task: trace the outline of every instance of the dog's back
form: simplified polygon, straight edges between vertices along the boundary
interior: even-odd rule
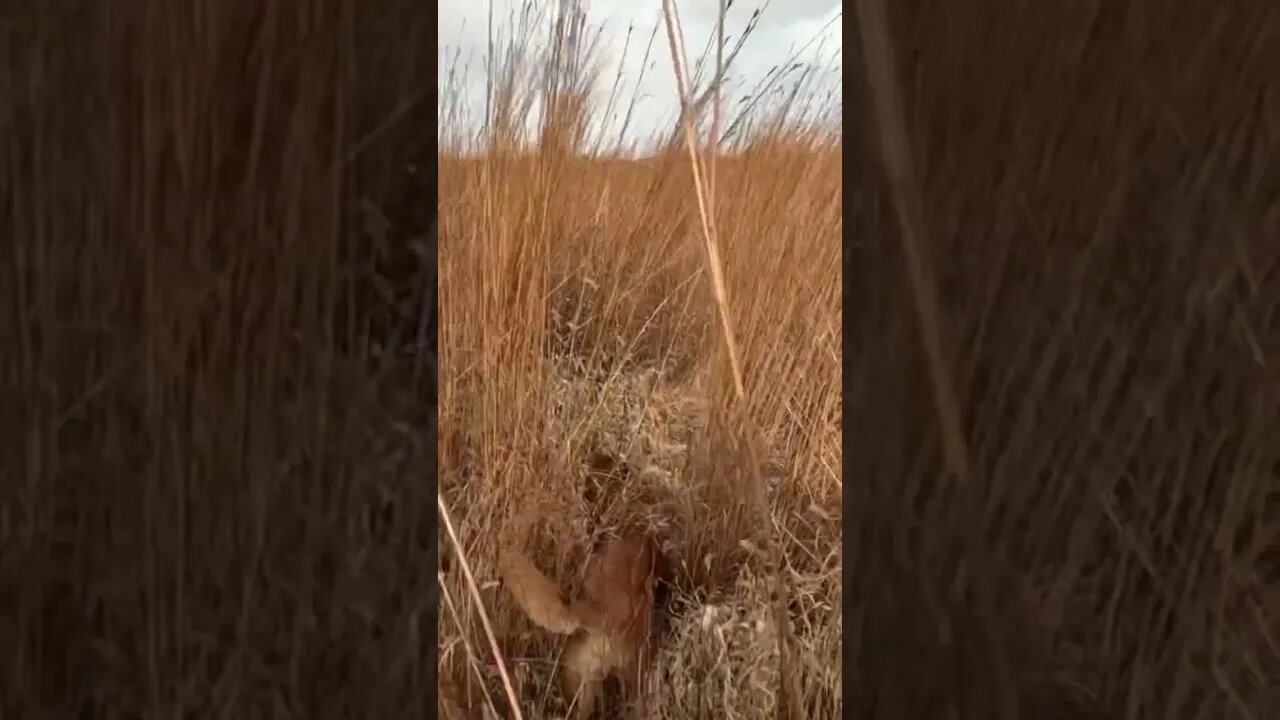
[[[516,543],[507,544],[502,550],[500,562],[504,583],[520,607],[534,623],[553,633],[570,634],[581,631],[567,650],[563,678],[565,693],[570,700],[576,696],[577,717],[585,718],[594,711],[603,681],[610,675],[618,676],[626,689],[634,691],[647,646],[660,553],[656,541],[640,533],[632,533],[607,541],[588,557],[582,595],[567,604],[560,597],[557,585],[543,574]]]

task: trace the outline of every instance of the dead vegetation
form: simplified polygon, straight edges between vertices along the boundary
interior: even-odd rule
[[[425,344],[400,365],[392,394],[372,371],[390,314],[367,275],[356,280],[355,209],[363,199],[385,208],[423,208],[417,231],[433,225],[431,181],[414,189],[400,171],[431,118],[405,89],[428,87],[434,19],[423,4],[318,0],[285,3],[223,2],[107,3],[18,0],[0,10],[0,304],[0,714],[7,718],[330,718],[427,716],[434,701],[435,650],[433,554],[435,508],[427,488],[434,465],[434,429],[420,418],[433,402],[433,349]]]
[[[552,507],[532,535],[529,556],[568,599],[590,593],[592,549],[598,540],[634,527],[662,537],[668,571],[660,587],[660,626],[639,693],[606,698],[600,717],[839,717],[840,577],[840,148],[837,140],[803,123],[757,117],[750,139],[709,162],[699,144],[697,173],[683,139],[643,160],[592,155],[589,135],[562,136],[591,126],[590,117],[566,118],[557,114],[594,110],[582,95],[549,103],[532,141],[520,141],[525,120],[496,115],[482,142],[441,156],[441,364],[440,456],[442,501],[459,528],[460,547],[441,552],[440,673],[457,705],[514,718],[501,676],[505,673],[524,718],[564,714],[569,698],[555,688],[569,661],[562,639],[535,626],[499,582],[500,530],[535,502]],[[519,90],[545,98],[590,85],[561,75],[592,66],[556,53],[591,53],[570,39],[594,37],[570,2],[553,7],[558,40],[548,50],[556,81]],[[494,67],[493,87],[511,89],[510,74],[528,71],[530,48]],[[494,108],[531,107],[530,99],[516,93],[491,100]],[[481,602],[473,602],[462,561],[474,569]],[[484,625],[493,626],[497,647],[489,647]],[[724,340],[726,326],[735,342],[732,357]],[[654,56],[665,55],[660,28]]]
[[[656,717],[773,717],[782,696],[800,717],[871,717],[1270,718],[1279,714],[1278,509],[1276,157],[1276,10],[1265,3],[894,3],[887,21],[897,79],[918,196],[918,241],[931,272],[909,274],[871,125],[844,148],[799,133],[768,136],[716,163],[717,233],[753,433],[742,433],[707,276],[689,159],[680,147],[639,161],[566,156],[572,141],[485,158],[442,157],[443,207],[441,486],[476,574],[476,603],[447,549],[434,579],[423,565],[437,543],[429,478],[433,468],[434,328],[429,187],[408,164],[431,168],[428,95],[432,24],[419,2],[93,3],[19,0],[0,9],[0,220],[0,714],[4,717],[426,717],[441,668],[452,701],[507,709],[479,615],[485,606],[528,718],[565,709],[552,686],[559,642],[532,627],[494,585],[496,528],[534,493],[562,505],[534,538],[536,562],[571,586],[597,537],[630,523],[661,530],[671,565],[660,651],[646,681]],[[847,359],[839,335],[840,149],[850,154]],[[842,420],[853,451],[844,528],[852,555],[839,556]],[[765,542],[782,552],[787,624],[779,625]],[[920,283],[935,283],[937,345],[922,343]],[[743,495],[760,466],[772,518],[764,529]],[[938,413],[937,367],[950,378],[959,420]],[[871,108],[862,66],[850,68],[850,108]],[[630,468],[628,481],[584,463],[598,449]],[[941,427],[964,456],[963,484],[949,475]],[[847,415],[837,390],[843,357]]]
[[[858,3],[858,18],[888,6],[883,42],[868,23],[860,26],[857,83],[845,86],[871,144],[854,144],[847,215],[857,248],[849,265],[847,420],[858,458],[848,466],[847,543],[858,550],[846,563],[849,603],[845,616],[846,700],[860,717],[1265,718],[1280,714],[1280,599],[1275,559],[1280,543],[1280,420],[1275,399],[1279,275],[1275,66],[1275,10],[1208,2],[1044,5],[1004,0],[972,6],[934,2],[876,3]]]

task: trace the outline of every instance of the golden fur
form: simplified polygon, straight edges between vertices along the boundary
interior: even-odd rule
[[[621,680],[626,698],[637,698],[640,673],[647,650],[654,597],[654,586],[660,554],[656,541],[639,532],[608,540],[588,557],[582,592],[571,603],[565,603],[560,595],[558,586],[538,569],[516,541],[503,542],[499,560],[504,583],[519,607],[538,626],[553,633],[574,635],[565,654],[562,681],[566,698],[576,701],[576,717],[585,719],[595,710],[604,681],[611,675]]]

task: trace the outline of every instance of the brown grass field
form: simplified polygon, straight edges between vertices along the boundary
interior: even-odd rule
[[[459,535],[475,573],[491,578],[498,529],[516,507],[549,496],[557,509],[539,550],[554,577],[571,578],[592,537],[637,519],[667,529],[667,554],[674,566],[670,603],[673,625],[656,664],[653,694],[662,717],[771,716],[780,665],[766,577],[745,545],[772,543],[749,502],[756,480],[728,427],[715,421],[733,401],[728,365],[718,352],[715,307],[706,275],[688,157],[675,153],[645,162],[530,157],[441,160],[441,488],[457,518]],[[741,343],[747,399],[767,450],[769,502],[786,563],[796,626],[788,630],[803,650],[794,660],[808,717],[839,717],[840,579],[840,148],[798,153],[782,144],[718,163],[717,213],[733,324]],[[524,694],[535,698],[556,656],[550,638],[531,633],[501,587],[483,594],[504,652],[531,686]],[[441,665],[468,681],[467,666],[489,652],[461,573],[452,565],[441,586],[458,606],[440,610]],[[587,459],[600,452],[616,458],[631,470],[629,481],[595,489],[588,483]],[[543,703],[526,709],[526,717],[543,717],[550,711]],[[464,638],[469,635],[477,657],[468,659]]]
[[[544,113],[536,146],[514,150],[516,131],[494,130],[487,153],[440,157],[441,384],[440,461],[442,501],[456,522],[457,547],[441,532],[440,680],[457,705],[511,716],[500,674],[504,669],[525,718],[563,714],[567,699],[554,690],[564,640],[533,628],[496,577],[500,530],[531,505],[545,505],[547,516],[532,538],[535,561],[570,594],[590,547],[618,528],[641,526],[661,535],[668,565],[657,653],[642,680],[642,708],[624,715],[618,701],[600,717],[840,717],[840,640],[841,156],[838,138],[820,139],[805,125],[763,121],[772,131],[714,164],[714,190],[709,194],[727,300],[715,297],[690,155],[677,145],[645,159],[592,158],[563,151],[581,145],[589,107],[569,100]],[[738,402],[718,308],[726,306],[743,373],[744,402]],[[542,98],[575,97],[559,89],[583,87],[581,76],[567,71],[537,88]],[[526,49],[513,46],[493,85],[513,89]],[[620,465],[619,473],[591,472],[591,460],[604,456]],[[495,106],[528,107],[524,95],[510,90]],[[478,594],[468,585],[464,561],[477,580]],[[569,46],[574,29],[561,28]]]
[[[491,645],[496,645],[524,718],[560,717],[567,708],[553,680],[563,640],[531,626],[495,579],[496,540],[515,511],[547,508],[529,541],[534,560],[571,594],[590,546],[615,528],[642,526],[660,535],[667,557],[660,634],[639,717],[973,719],[1269,720],[1280,716],[1280,210],[1277,9],[1243,2],[892,2],[883,35],[864,19],[872,0],[848,8],[845,140],[761,110],[754,141],[715,162],[714,235],[725,294],[717,294],[689,153],[681,146],[638,161],[573,155],[574,102],[542,146],[466,155],[431,143],[432,8],[405,0],[92,2],[15,0],[0,10],[0,718],[429,718],[445,689],[479,716],[514,717]]]

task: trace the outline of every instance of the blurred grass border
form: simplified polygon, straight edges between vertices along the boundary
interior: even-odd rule
[[[399,379],[397,391],[426,423],[391,449],[370,450],[370,437],[392,445],[389,419],[374,427],[361,398],[393,306],[378,297],[372,271],[405,264],[382,257],[372,241],[359,241],[362,199],[396,217],[396,232],[434,242],[434,108],[422,101],[434,83],[433,12],[419,3],[381,1],[102,3],[42,0],[8,3],[1,11],[0,195],[5,241],[0,244],[0,374],[4,390],[0,474],[0,712],[6,717],[389,717],[429,713],[435,676],[434,539],[434,426],[434,340],[420,345],[418,384]],[[371,473],[372,458],[405,466]]]
[[[917,201],[904,203],[935,275],[941,350],[923,342],[892,192],[881,161],[887,133],[875,123],[874,102],[860,45],[846,91],[867,142],[845,167],[854,204],[845,211],[857,248],[847,267],[846,394],[851,450],[844,522],[850,556],[844,634],[851,708],[868,717],[1263,718],[1280,713],[1280,576],[1280,418],[1277,414],[1275,355],[1280,346],[1277,167],[1276,10],[1242,3],[1085,2],[1051,6],[1010,0],[965,5],[916,0],[884,4],[892,47],[871,57],[893,66],[904,111],[900,129],[911,149]],[[928,360],[937,353],[958,394],[968,469],[964,482],[950,473]]]

